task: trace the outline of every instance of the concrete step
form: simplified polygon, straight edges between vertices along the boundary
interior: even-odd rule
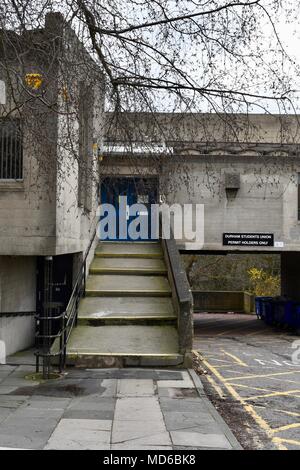
[[[178,336],[176,328],[172,326],[151,326],[135,325],[125,326],[101,326],[97,327],[83,326],[78,326],[73,329],[67,348],[67,364],[85,367],[112,367],[135,366],[169,366],[178,365],[183,362],[183,357],[178,352]]]
[[[89,272],[92,274],[125,274],[129,275],[133,274],[143,274],[145,275],[150,274],[154,275],[157,274],[161,274],[163,275],[167,273],[167,270],[164,261],[160,259],[144,258],[100,258],[102,257],[94,259],[90,266]]]
[[[150,323],[155,324],[169,322],[176,322],[177,318],[174,312],[171,298],[165,297],[85,297],[80,302],[78,314],[78,325],[88,324],[93,325],[118,323],[116,324]]]
[[[125,296],[152,296],[171,297],[171,289],[167,277],[161,276],[139,275],[132,275],[128,276],[120,275],[95,275],[93,274],[88,276],[86,284],[86,296],[116,296],[120,297]]]
[[[103,242],[99,243],[95,251],[95,257],[110,258],[163,258],[163,254],[162,249],[160,243],[156,242],[136,242],[138,243],[130,242]]]

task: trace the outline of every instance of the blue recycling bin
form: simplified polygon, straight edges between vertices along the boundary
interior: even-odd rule
[[[296,303],[293,301],[289,300],[285,302],[284,310],[284,324],[290,327],[294,327],[295,320],[297,316],[296,311]]]
[[[288,303],[286,300],[280,299],[274,299],[273,302],[273,321],[275,325],[279,326],[283,326],[288,323],[287,322],[286,313],[288,310]]]
[[[294,301],[293,306],[289,319],[289,326],[296,330],[299,334],[300,332],[300,304],[295,302]]]
[[[267,325],[286,326],[295,330],[300,334],[300,303],[287,299],[278,297],[276,298],[264,296],[259,296],[255,298],[255,303],[256,313],[257,317],[263,320]]]
[[[271,301],[272,299],[272,297],[268,296],[259,296],[255,297],[255,304],[256,314],[258,318],[263,319],[264,319],[265,312],[266,308],[265,302]]]
[[[262,310],[262,318],[264,322],[268,325],[272,325],[274,322],[274,307],[273,298],[271,297],[266,297],[261,300]]]

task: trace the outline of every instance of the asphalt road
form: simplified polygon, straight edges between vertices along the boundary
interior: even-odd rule
[[[195,314],[195,328],[194,349],[203,359],[201,363],[208,373],[202,376],[206,392],[241,444],[246,449],[300,449],[300,337],[288,331],[267,326],[253,315],[237,314]]]

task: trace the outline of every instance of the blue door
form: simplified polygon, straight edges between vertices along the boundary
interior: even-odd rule
[[[151,204],[157,204],[158,188],[158,183],[156,178],[122,177],[105,177],[101,183],[101,204],[107,203],[110,204],[115,208],[116,218],[116,227],[115,236],[110,235],[108,238],[106,234],[101,238],[112,241],[151,241]],[[148,225],[147,223],[148,232],[146,237],[141,236],[137,239],[130,239],[129,227],[132,221],[139,216],[147,217]],[[132,215],[130,207],[137,202],[144,205],[143,213]]]

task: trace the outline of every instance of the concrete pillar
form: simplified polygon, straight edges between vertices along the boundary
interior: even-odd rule
[[[296,301],[300,301],[300,252],[286,252],[281,254],[281,294],[287,296]]]

